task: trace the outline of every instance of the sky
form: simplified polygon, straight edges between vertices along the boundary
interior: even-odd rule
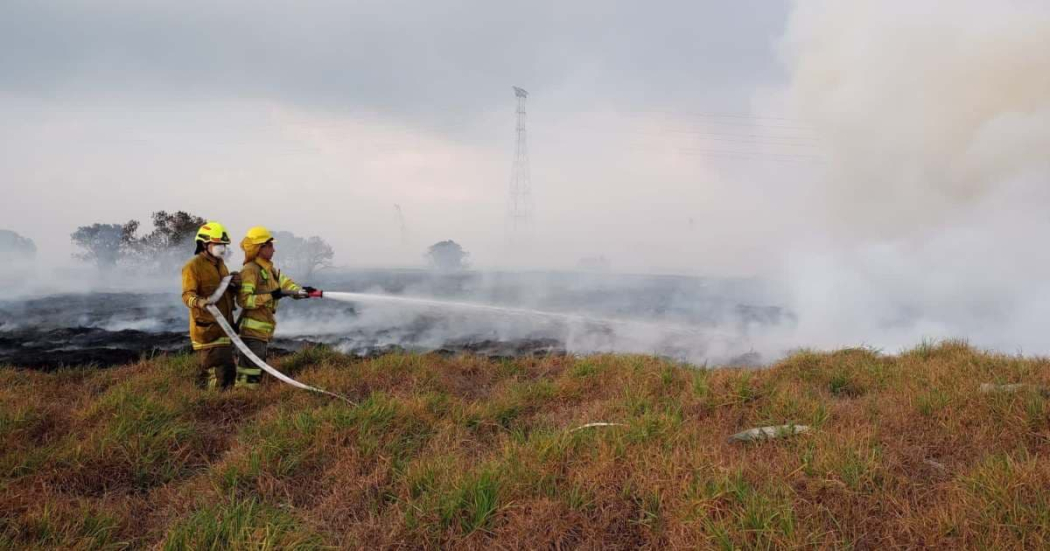
[[[425,246],[446,238],[463,243],[479,266],[543,263],[572,267],[583,257],[604,255],[625,270],[685,271],[694,269],[701,250],[680,251],[683,239],[717,247],[719,230],[703,231],[707,217],[723,225],[741,211],[712,202],[719,189],[802,158],[730,155],[721,152],[811,153],[813,140],[802,130],[771,128],[784,120],[750,119],[754,91],[783,85],[786,74],[774,47],[785,26],[789,6],[780,2],[675,2],[652,6],[629,2],[541,2],[525,5],[497,2],[220,2],[17,2],[7,3],[0,29],[1,182],[19,191],[0,207],[2,223],[36,239],[43,257],[58,260],[69,256],[68,234],[80,224],[146,219],[151,211],[183,209],[225,222],[238,234],[257,224],[325,238],[333,244],[340,264],[419,263]],[[528,129],[534,212],[529,251],[506,255],[506,206],[514,149],[514,85],[530,90]],[[403,240],[393,205],[401,206],[409,236]],[[787,138],[757,143],[766,132]]]
[[[147,219],[151,211],[181,209],[222,221],[238,236],[254,224],[325,238],[342,266],[419,265],[427,245],[447,238],[462,243],[477,268],[573,268],[586,257],[605,256],[615,271],[760,277],[777,283],[801,323],[782,337],[785,344],[899,346],[928,337],[965,337],[999,349],[1050,352],[1041,324],[1050,313],[1050,253],[1045,245],[1050,216],[1050,4],[1036,0],[885,1],[477,2],[59,2],[7,0],[0,24],[0,145],[0,225],[35,239],[44,261],[69,261],[68,234],[81,224]],[[528,141],[535,211],[528,235],[507,241],[506,207],[515,140],[513,85],[528,89]],[[403,234],[394,207],[405,216]]]

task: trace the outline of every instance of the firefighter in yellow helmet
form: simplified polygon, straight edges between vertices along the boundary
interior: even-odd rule
[[[237,303],[242,309],[239,330],[240,337],[259,358],[265,359],[267,347],[276,327],[275,313],[279,298],[290,297],[297,300],[319,293],[312,287],[303,287],[276,269],[271,261],[275,251],[272,234],[265,228],[259,226],[249,229],[240,245],[245,254],[244,265],[241,272],[243,280],[237,298]],[[236,386],[254,387],[259,383],[262,371],[243,355],[237,369]]]
[[[199,363],[198,384],[210,388],[228,388],[235,383],[235,363],[231,342],[210,312],[205,309],[208,299],[219,287],[222,279],[230,274],[223,259],[231,242],[223,225],[212,220],[199,228],[195,240],[195,256],[185,264],[182,270],[182,301],[190,310],[189,320],[191,343],[198,356]],[[215,305],[232,325],[236,290],[240,283],[240,275],[234,271],[230,286]]]

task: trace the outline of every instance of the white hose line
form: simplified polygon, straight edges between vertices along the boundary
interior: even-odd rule
[[[356,406],[356,403],[341,395],[301,383],[285,375],[276,369],[270,366],[249,349],[236,332],[229,324],[215,304],[225,292],[232,276],[225,276],[218,289],[209,297],[206,308],[213,316],[217,322],[239,351],[257,366],[285,383],[298,388],[334,397]]]

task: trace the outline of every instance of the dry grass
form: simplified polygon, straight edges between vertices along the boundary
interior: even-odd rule
[[[283,360],[283,367],[310,383],[347,394],[360,403],[355,407],[270,382],[254,392],[209,393],[192,388],[192,358],[176,356],[109,370],[69,370],[48,374],[0,368],[0,548],[308,549],[333,547],[582,548],[871,548],[892,547],[1043,548],[1050,546],[1050,407],[1038,387],[1017,393],[980,394],[982,381],[1050,387],[1049,361],[988,354],[954,341],[920,346],[895,357],[857,348],[830,353],[798,352],[767,370],[693,369],[649,357],[608,356],[491,362],[480,358],[394,355],[362,362],[325,350],[309,350]],[[726,436],[750,427],[786,423],[812,424],[813,433],[760,444],[729,444]],[[593,420],[626,425],[570,430]]]

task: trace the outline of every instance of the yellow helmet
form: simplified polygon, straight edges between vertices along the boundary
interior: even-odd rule
[[[195,241],[207,244],[212,243],[230,244],[231,241],[224,227],[220,222],[210,221],[200,227],[196,235]]]
[[[273,239],[273,237],[267,228],[260,226],[249,228],[245,240],[254,245],[261,245]]]

